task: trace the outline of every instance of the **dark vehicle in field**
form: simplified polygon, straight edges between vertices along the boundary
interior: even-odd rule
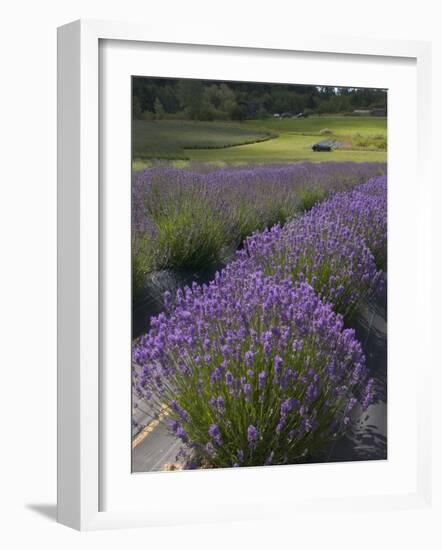
[[[321,152],[325,151],[329,152],[333,150],[336,146],[336,142],[332,140],[325,140],[315,144],[312,146],[312,150],[316,152]]]

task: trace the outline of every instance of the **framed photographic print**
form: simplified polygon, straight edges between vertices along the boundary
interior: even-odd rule
[[[79,529],[138,526],[220,520],[275,518],[336,508],[387,509],[425,505],[430,496],[427,376],[416,379],[415,365],[428,374],[431,362],[423,360],[428,332],[422,311],[430,305],[430,287],[420,284],[428,266],[426,197],[430,192],[426,163],[427,126],[430,112],[426,83],[429,76],[429,47],[427,43],[298,38],[273,45],[241,42],[202,44],[184,37],[158,36],[138,25],[81,21],[59,28],[59,475],[59,521]],[[408,288],[406,314],[403,308],[403,291]]]

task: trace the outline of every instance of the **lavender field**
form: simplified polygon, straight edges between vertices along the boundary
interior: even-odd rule
[[[142,295],[143,290],[151,281],[151,275],[160,270],[190,270],[194,272],[203,272],[226,262],[247,236],[278,224],[282,225],[333,193],[349,189],[373,176],[386,173],[386,165],[375,163],[297,163],[280,166],[258,166],[212,170],[208,165],[197,165],[188,169],[177,169],[166,165],[134,173],[132,187],[133,296],[136,303]]]
[[[180,449],[175,459],[182,469],[290,464],[324,460],[331,448],[348,436],[363,414],[386,393],[386,382],[373,377],[371,350],[360,339],[357,327],[363,309],[385,291],[387,264],[387,190],[386,165],[371,163],[298,163],[285,165],[213,169],[203,165],[180,170],[166,166],[153,167],[134,174],[132,192],[133,299],[134,313],[159,280],[162,293],[154,308],[142,310],[148,323],[133,342],[133,387],[137,402],[149,413],[151,421],[164,424]],[[146,427],[135,422],[135,434]]]

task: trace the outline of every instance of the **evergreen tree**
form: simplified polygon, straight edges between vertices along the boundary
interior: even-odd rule
[[[154,104],[154,108],[155,118],[159,120],[163,119],[165,114],[165,111],[163,106],[159,98],[157,97],[156,96]]]

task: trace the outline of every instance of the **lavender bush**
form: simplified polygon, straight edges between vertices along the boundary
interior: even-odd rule
[[[150,271],[166,268],[204,269],[221,261],[226,249],[235,249],[249,234],[278,223],[282,224],[299,213],[310,208],[317,202],[334,192],[346,189],[386,170],[383,164],[334,163],[297,163],[284,166],[256,166],[252,168],[226,168],[213,171],[204,170],[196,171],[183,170],[166,167],[155,167],[134,174],[132,186],[132,208],[133,256],[138,275],[134,280],[135,291]]]
[[[194,285],[183,292],[179,291],[174,306],[153,321],[151,330],[133,349],[133,360],[141,369],[134,382],[140,395],[160,408],[165,402],[170,408],[169,428],[191,451],[193,461],[207,466],[220,467],[292,463],[302,461],[332,441],[348,425],[350,412],[358,401],[364,408],[370,403],[372,385],[368,378],[360,345],[355,338],[353,330],[344,329],[342,318],[334,313],[330,305],[323,303],[306,282],[294,285],[288,280],[278,281],[259,272],[249,273],[243,263],[236,263],[235,267],[223,272],[208,286]]]
[[[386,261],[386,232],[387,214],[386,177],[377,177],[349,192],[338,193],[329,199],[315,206],[306,214],[282,227],[277,225],[270,229],[253,235],[246,239],[243,250],[238,252],[238,261],[246,263],[251,271],[261,269],[268,275],[276,275],[280,278],[290,277],[295,281],[306,281],[310,283],[321,298],[334,306],[335,310],[345,315],[351,314],[360,301],[378,290],[383,278],[382,273],[377,269],[375,257],[379,266],[384,268]]]
[[[336,219],[350,229],[351,233],[363,238],[370,251],[373,255],[378,268],[386,271],[387,251],[387,176],[382,177],[375,177],[351,191],[346,193],[339,193],[321,206],[322,213],[332,219]]]

